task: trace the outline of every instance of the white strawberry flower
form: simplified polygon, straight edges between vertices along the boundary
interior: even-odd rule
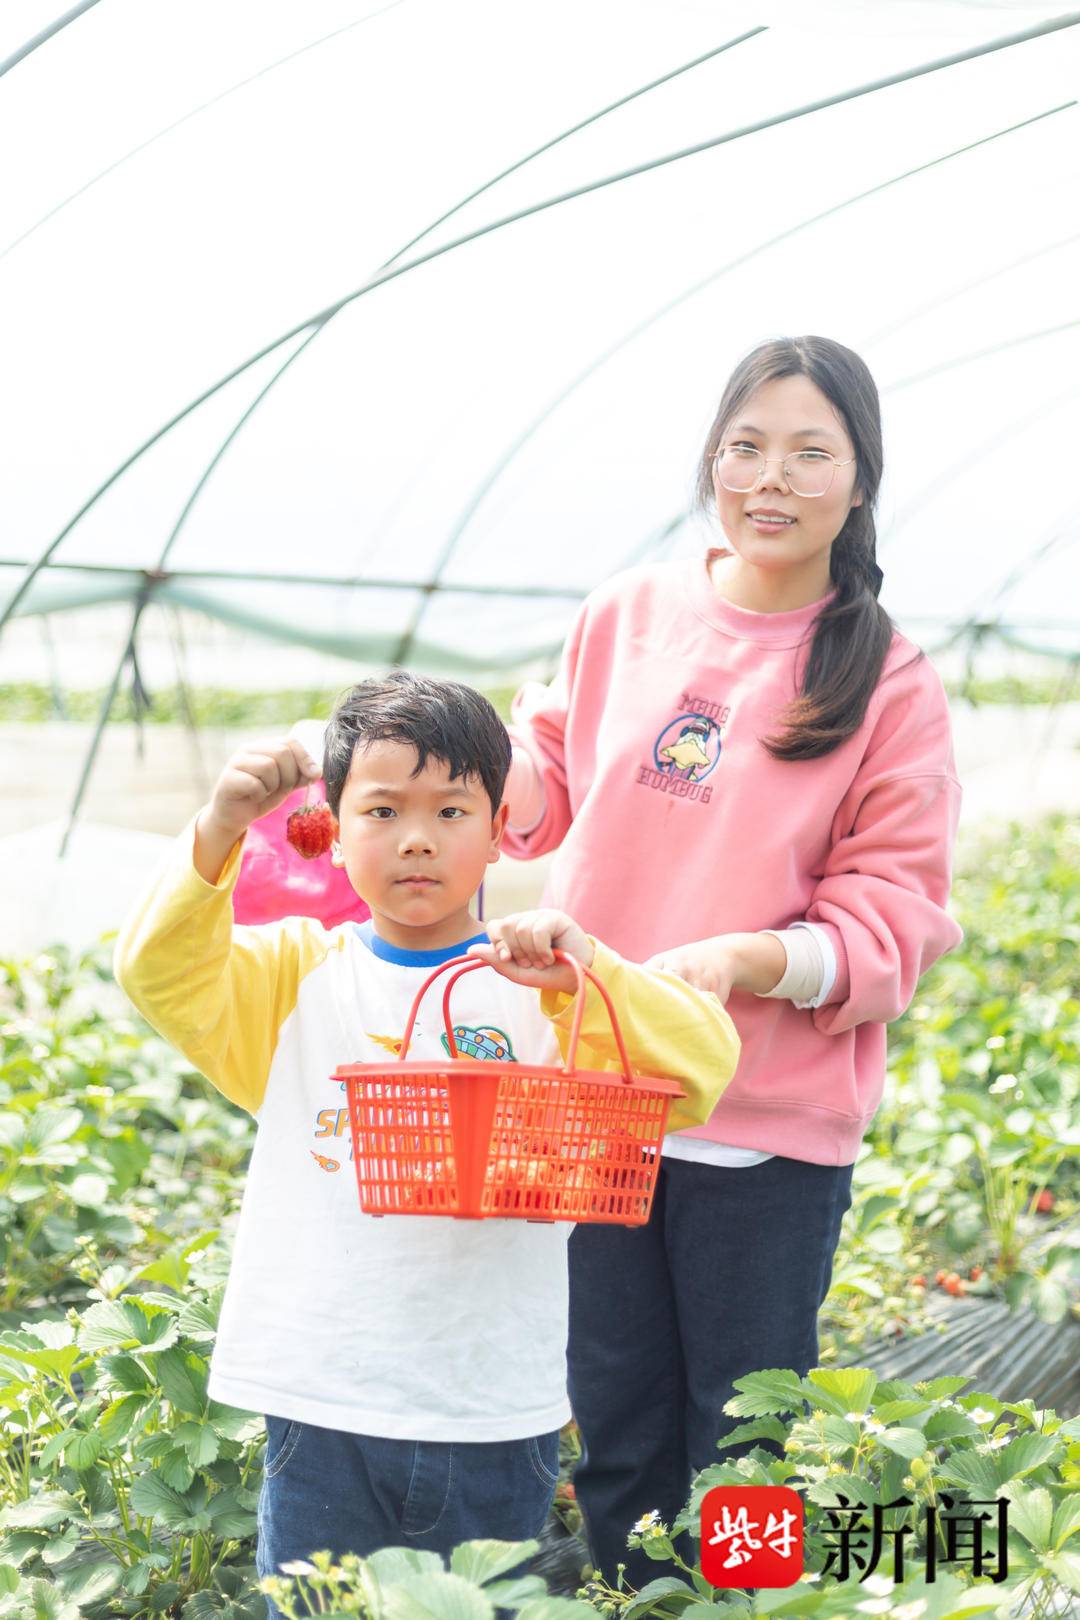
[[[658,1524],[660,1520],[659,1510],[652,1510],[640,1518],[632,1527],[632,1533],[643,1534],[654,1526]]]

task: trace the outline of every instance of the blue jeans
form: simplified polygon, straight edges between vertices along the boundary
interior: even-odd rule
[[[688,1500],[691,1477],[721,1457],[716,1444],[739,1421],[722,1414],[736,1378],[764,1368],[792,1368],[804,1375],[817,1360],[817,1313],[828,1289],[843,1212],[849,1207],[852,1170],[775,1157],[755,1166],[737,1169],[664,1157],[650,1221],[646,1227],[578,1226],[570,1238],[569,1390],[584,1449],[574,1480],[594,1563],[613,1582],[620,1561],[635,1588],[669,1570],[626,1548],[626,1536],[637,1519],[655,1508],[668,1525]],[[735,1456],[751,1447],[730,1447]]]
[[[480,1538],[522,1540],[537,1536],[549,1511],[558,1477],[559,1431],[525,1439],[493,1442],[434,1442],[390,1439],[341,1432],[268,1416],[264,1471],[258,1509],[257,1569],[260,1576],[278,1572],[281,1564],[326,1548],[337,1558],[347,1551],[363,1557],[384,1546],[406,1546],[446,1555],[461,1541]],[[277,1620],[277,1608],[268,1604],[269,1620]]]

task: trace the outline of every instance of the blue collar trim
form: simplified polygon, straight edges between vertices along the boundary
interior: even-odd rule
[[[373,922],[369,917],[365,922],[353,924],[361,941],[378,959],[398,965],[413,967],[432,967],[440,965],[466,953],[470,945],[489,942],[487,934],[482,931],[455,945],[435,950],[411,950],[396,946],[386,941],[375,933]]]

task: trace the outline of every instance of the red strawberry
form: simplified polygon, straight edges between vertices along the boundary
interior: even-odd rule
[[[970,1272],[970,1279],[973,1283],[979,1281],[983,1275],[985,1269],[980,1265],[976,1264],[971,1267]]]
[[[338,834],[338,824],[327,803],[319,802],[312,805],[306,805],[292,812],[287,819],[286,836],[289,843],[304,859],[313,859],[327,854]]]
[[[1053,1193],[1048,1189],[1044,1188],[1038,1195],[1035,1205],[1036,1211],[1041,1214],[1047,1214],[1053,1211],[1055,1201]]]
[[[926,1277],[920,1273],[911,1278],[911,1287],[925,1289],[926,1285]]]
[[[948,1272],[944,1269],[938,1269],[935,1274],[935,1281],[940,1286],[944,1286]]]
[[[954,1297],[962,1295],[966,1292],[966,1284],[957,1273],[949,1273],[946,1278],[943,1286],[948,1293]]]

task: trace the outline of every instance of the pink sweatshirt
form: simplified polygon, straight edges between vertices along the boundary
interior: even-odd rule
[[[861,728],[832,753],[808,762],[777,762],[761,744],[796,693],[818,604],[766,615],[735,607],[717,595],[700,558],[637,568],[604,583],[585,601],[551,688],[527,687],[515,699],[513,735],[541,772],[546,804],[538,825],[504,840],[508,855],[528,859],[558,847],[545,898],[631,960],[719,933],[784,928],[804,919],[824,929],[836,954],[836,977],[821,1006],[810,1010],[736,991],[728,1006],[743,1043],[738,1071],[707,1124],[685,1134],[829,1165],[851,1163],[882,1095],[887,1023],[906,1010],[922,972],[963,938],[946,909],[960,801],[945,694],[932,664],[897,633]]]

